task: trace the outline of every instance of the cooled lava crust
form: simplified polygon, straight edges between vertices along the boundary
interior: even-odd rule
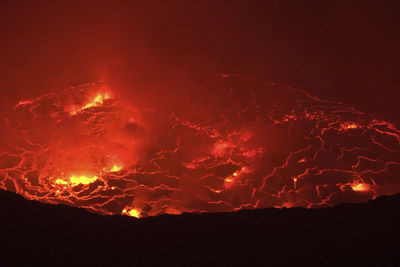
[[[197,90],[173,109],[143,104],[137,105],[101,81],[53,92],[30,100],[23,100],[16,105],[12,116],[7,118],[0,154],[0,187],[18,193],[31,200],[82,207],[100,214],[124,214],[137,217],[171,214],[206,212],[222,212],[271,207],[303,207],[310,208],[332,206],[345,202],[363,202],[384,195],[400,193],[400,132],[392,123],[376,119],[372,116],[345,104],[319,99],[304,91],[277,84],[250,79],[242,76],[222,74],[189,78],[205,90]]]

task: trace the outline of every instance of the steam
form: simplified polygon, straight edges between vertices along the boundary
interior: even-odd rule
[[[16,191],[28,198],[54,203],[63,203],[84,207],[102,214],[123,214],[140,217],[166,213],[231,211],[250,208],[302,206],[310,208],[334,205],[343,202],[365,201],[380,195],[400,192],[400,184],[396,176],[399,172],[400,131],[391,123],[379,120],[350,106],[313,97],[304,91],[280,85],[247,78],[241,75],[207,74],[188,69],[181,71],[172,70],[154,74],[154,68],[128,69],[119,69],[102,82],[90,83],[51,92],[36,98],[25,100],[15,106],[5,125],[7,144],[3,145],[0,160],[0,186],[8,190]]]

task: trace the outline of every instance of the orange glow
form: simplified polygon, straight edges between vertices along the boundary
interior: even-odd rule
[[[171,208],[169,208],[164,212],[168,214],[177,215],[182,214],[182,212],[178,210]]]
[[[69,177],[69,181],[68,181],[61,179],[57,179],[55,180],[55,184],[63,185],[67,185],[69,184],[72,186],[76,186],[80,184],[87,185],[91,183],[92,183],[98,179],[98,176],[94,176],[90,177],[84,175],[78,176],[74,176],[74,175]]]
[[[361,127],[357,124],[353,122],[344,122],[346,123],[342,123],[340,126],[342,130],[347,130],[360,128]]]
[[[86,109],[91,107],[98,106],[102,105],[104,100],[109,99],[110,97],[108,93],[104,93],[106,94],[100,94],[96,95],[94,99],[89,103],[85,105],[82,109]]]
[[[233,176],[232,176],[225,178],[224,181],[225,188],[229,188],[233,186],[232,185],[234,184],[234,181]]]
[[[113,166],[110,170],[110,172],[117,172],[121,170],[122,168],[122,166],[117,165],[113,165]]]
[[[129,210],[125,208],[125,209],[122,210],[121,214],[130,216],[138,218],[140,218],[140,215],[141,211],[137,209],[131,209]]]
[[[21,101],[8,117],[4,140],[11,145],[0,152],[0,188],[17,192],[27,198],[54,203],[65,203],[103,214],[122,214],[138,218],[169,213],[234,211],[246,208],[289,207],[293,206],[312,207],[330,206],[359,199],[372,199],[379,195],[397,192],[391,185],[399,185],[392,181],[394,166],[400,165],[397,155],[400,132],[395,126],[337,104],[316,99],[281,86],[263,87],[252,86],[248,90],[221,88],[227,98],[212,99],[204,106],[203,102],[191,109],[167,109],[128,101],[105,89],[105,85],[99,82],[58,91],[27,101]],[[297,105],[287,105],[289,99]]]
[[[70,108],[70,111],[69,111],[71,115],[75,115],[80,112],[86,109],[88,109],[92,107],[96,107],[101,106],[104,102],[106,100],[111,98],[111,95],[108,93],[98,93],[92,100],[83,106],[82,107],[78,107],[74,106]]]
[[[233,182],[233,179],[229,177],[227,178],[225,178],[225,182],[229,183]]]
[[[281,206],[276,206],[276,208],[291,208],[295,206],[295,204],[293,203],[288,202],[284,202]]]
[[[67,181],[60,179],[56,179],[55,182],[57,184],[63,185],[67,185],[69,183]]]
[[[366,191],[370,191],[371,189],[370,185],[365,183],[354,183],[356,184],[352,184],[351,187],[353,191],[359,191],[363,192]]]
[[[70,179],[70,183],[74,186],[79,184],[83,184],[86,185],[92,183],[98,179],[98,176],[88,177],[84,175],[80,175],[82,176],[71,176]]]

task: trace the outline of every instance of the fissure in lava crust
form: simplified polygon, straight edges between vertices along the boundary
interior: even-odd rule
[[[100,82],[82,85],[17,103],[13,115],[7,118],[0,158],[0,188],[16,192],[28,198],[50,203],[61,203],[81,207],[102,214],[123,214],[138,217],[189,212],[217,212],[270,207],[318,207],[335,205],[339,203],[367,201],[380,195],[400,192],[399,176],[400,172],[400,131],[391,123],[378,120],[352,107],[339,103],[321,100],[303,91],[279,85],[248,79],[239,75],[220,75],[207,78],[207,86],[217,93],[208,98],[200,97],[183,104],[185,108],[172,111],[134,105]]]

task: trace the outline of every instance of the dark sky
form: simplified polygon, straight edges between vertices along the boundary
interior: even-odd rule
[[[200,71],[230,73],[240,73],[267,80],[284,82],[292,86],[307,90],[313,94],[328,99],[342,101],[374,113],[383,119],[399,121],[400,77],[398,73],[400,65],[400,18],[399,13],[400,1],[226,1],[41,1],[0,1],[0,63],[1,109],[7,109],[21,98],[33,97],[57,89],[97,79],[111,80],[120,72],[128,76],[143,69],[154,71],[156,78],[158,73],[172,73],[185,67]]]

